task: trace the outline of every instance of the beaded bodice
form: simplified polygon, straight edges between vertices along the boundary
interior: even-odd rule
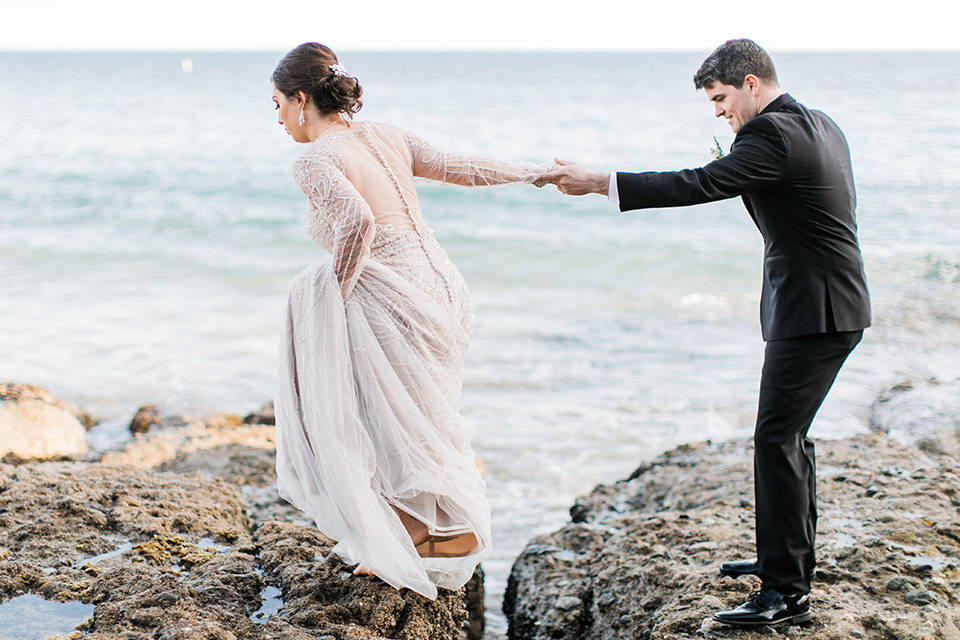
[[[386,124],[364,122],[350,130],[325,136],[310,144],[293,164],[295,180],[308,198],[307,231],[314,241],[331,252],[344,297],[348,296],[359,276],[363,259],[389,250],[393,243],[422,239],[429,231],[422,217],[414,177],[467,186],[486,186],[518,182],[531,182],[551,167],[529,163],[515,163],[486,158],[445,153],[414,134]]]

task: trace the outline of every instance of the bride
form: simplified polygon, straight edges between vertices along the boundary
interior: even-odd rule
[[[433,600],[438,588],[459,589],[490,551],[490,510],[471,444],[472,431],[459,412],[462,364],[472,325],[472,310],[466,283],[425,223],[414,184],[414,177],[468,186],[531,182],[550,167],[444,153],[414,134],[386,124],[351,121],[361,106],[361,87],[326,46],[307,42],[288,53],[273,72],[273,99],[279,112],[279,122],[296,142],[308,144],[293,166],[294,178],[308,198],[307,231],[329,254],[297,275],[289,293],[288,312],[280,347],[280,368],[275,402],[277,421],[277,469],[281,496],[314,519],[321,531],[339,542],[333,550],[359,573],[376,575],[396,588],[406,587]]]

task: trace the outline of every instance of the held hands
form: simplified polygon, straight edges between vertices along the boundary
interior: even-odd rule
[[[555,184],[560,192],[569,195],[583,195],[589,193],[595,193],[607,196],[609,185],[609,173],[593,172],[575,163],[554,159],[559,167],[538,177],[533,184],[539,188],[547,184]]]

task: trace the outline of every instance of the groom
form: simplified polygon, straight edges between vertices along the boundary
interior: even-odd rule
[[[624,210],[685,206],[740,196],[762,235],[765,245],[760,317],[765,350],[754,439],[757,559],[726,562],[719,566],[723,576],[758,575],[763,583],[741,606],[714,614],[717,621],[737,625],[798,624],[812,619],[808,596],[813,568],[816,519],[814,443],[806,437],[812,421],[842,365],[870,324],[870,304],[857,236],[854,186],[848,145],[838,126],[822,112],[809,110],[780,89],[772,60],[754,41],[742,39],[725,42],[704,61],[693,80],[713,103],[717,117],[726,117],[736,136],[729,153],[704,167],[673,172],[599,173],[569,162],[537,179],[537,186],[553,182],[563,194],[600,193]]]

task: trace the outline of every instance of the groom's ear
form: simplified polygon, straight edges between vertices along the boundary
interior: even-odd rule
[[[758,76],[751,74],[747,74],[744,79],[743,87],[748,89],[753,96],[756,97],[760,90],[762,83]]]

